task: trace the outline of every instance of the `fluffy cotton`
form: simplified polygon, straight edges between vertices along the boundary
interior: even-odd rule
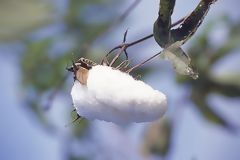
[[[98,65],[90,69],[87,81],[87,85],[82,85],[79,81],[75,80],[71,93],[72,97],[74,106],[78,114],[88,119],[97,119],[112,122],[119,124],[124,124],[132,122],[144,122],[153,121],[160,118],[166,112],[167,106],[166,96],[162,93],[154,89],[148,85],[141,81],[135,79],[131,76],[118,70],[113,69],[107,66]]]

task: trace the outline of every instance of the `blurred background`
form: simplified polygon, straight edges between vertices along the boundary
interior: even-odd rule
[[[240,72],[239,68],[240,56],[240,16],[238,0],[219,1],[212,6],[209,13],[197,32],[183,47],[192,59],[199,73],[199,79],[193,80],[189,77],[177,75],[169,62],[156,58],[136,71],[146,83],[166,94],[168,98],[169,109],[165,117],[156,122],[150,123],[131,124],[127,126],[118,126],[114,124],[100,121],[90,121],[84,120],[65,127],[76,115],[73,111],[70,93],[73,82],[73,76],[64,69],[71,64],[72,59],[83,57],[99,62],[104,55],[111,49],[122,42],[123,35],[126,29],[129,29],[127,42],[134,41],[152,33],[153,24],[156,19],[160,0],[142,0],[132,9],[128,16],[122,16],[134,1],[100,0],[0,0],[0,68],[1,72],[0,84],[1,88],[0,99],[1,112],[0,119],[0,159],[5,160],[40,160],[44,159],[59,160],[120,160],[124,159],[135,160],[153,160],[157,159],[178,160],[240,160],[240,154]],[[145,41],[128,49],[129,55],[133,65],[142,61],[161,50],[153,38]],[[199,1],[184,0],[184,1],[177,0],[173,16],[173,22],[190,13],[197,5]]]

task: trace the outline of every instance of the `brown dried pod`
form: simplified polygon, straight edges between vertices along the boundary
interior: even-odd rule
[[[74,80],[78,80],[82,85],[86,85],[87,83],[88,74],[89,70],[93,67],[91,66],[94,66],[98,64],[88,59],[82,58],[81,58],[75,62],[73,62],[71,67],[67,68],[68,71],[73,72],[74,72]]]

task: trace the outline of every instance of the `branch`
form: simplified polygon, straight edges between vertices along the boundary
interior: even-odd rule
[[[120,49],[124,48],[125,53],[127,49],[128,48],[144,41],[153,37],[153,34],[151,34],[138,40],[134,41],[130,43],[125,43],[125,42],[115,47],[108,52],[102,60],[101,63],[102,64],[107,61],[107,57],[114,51],[118,49]],[[171,27],[177,26],[179,24],[184,21],[185,17],[184,17],[180,19],[171,25]]]

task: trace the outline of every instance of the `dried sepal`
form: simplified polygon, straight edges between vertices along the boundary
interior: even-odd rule
[[[176,72],[182,75],[187,75],[193,78],[193,79],[197,79],[198,77],[198,73],[192,68],[191,61],[190,57],[184,52],[180,46],[181,46],[182,42],[176,42],[163,50],[161,55],[160,57],[166,60],[169,60],[172,64]]]
[[[85,58],[81,58],[75,62],[72,62],[72,66],[68,68],[65,68],[69,71],[74,73],[74,80],[78,80],[82,85],[86,85],[87,84],[88,74],[89,71],[92,67],[97,65],[97,63],[96,63],[91,60]]]
[[[76,80],[78,80],[82,85],[86,85],[87,84],[88,74],[89,70],[85,68],[81,67],[79,67],[79,69],[75,72],[75,76]]]
[[[218,0],[201,0],[200,2],[193,12],[187,17],[185,19],[181,25],[177,28],[176,29],[172,29],[171,32],[172,43],[179,41],[181,41],[184,43],[193,35],[201,24],[208,12],[211,4],[212,4]]]

